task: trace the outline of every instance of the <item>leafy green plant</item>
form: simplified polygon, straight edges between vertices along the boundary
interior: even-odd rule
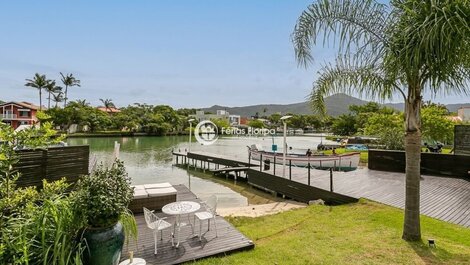
[[[81,246],[77,238],[77,234],[83,225],[80,217],[74,213],[69,194],[65,192],[69,186],[64,180],[51,183],[44,181],[42,191],[37,191],[34,187],[18,188],[15,184],[20,175],[13,167],[18,161],[18,155],[16,150],[27,148],[44,148],[61,140],[53,129],[51,123],[44,123],[38,128],[34,127],[17,133],[9,126],[0,122],[0,252],[0,264],[35,264],[68,265],[81,265],[80,254]]]
[[[102,164],[94,171],[90,175],[82,177],[77,184],[77,190],[75,196],[75,205],[78,212],[83,215],[88,225],[97,228],[102,228],[111,226],[117,223],[120,217],[128,212],[128,205],[133,197],[133,190],[130,184],[130,178],[129,178],[122,161],[116,160],[112,166],[108,168]]]

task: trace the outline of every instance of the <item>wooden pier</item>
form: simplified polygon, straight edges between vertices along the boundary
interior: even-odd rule
[[[192,232],[191,227],[182,227],[180,236],[181,240],[180,248],[176,248],[171,245],[170,229],[163,231],[163,240],[158,242],[158,253],[154,256],[154,241],[153,232],[146,225],[143,214],[134,215],[138,226],[138,241],[135,242],[131,239],[128,246],[124,245],[121,261],[129,258],[129,251],[134,251],[134,257],[146,259],[146,265],[174,264],[178,264],[186,262],[191,262],[200,259],[215,256],[223,256],[234,252],[247,250],[255,248],[253,242],[242,234],[221,216],[216,217],[218,237],[216,237],[213,224],[211,224],[211,230],[207,232],[207,224],[202,225],[203,233],[202,241],[197,237],[192,237]],[[183,185],[175,185],[178,201],[191,201],[202,202],[188,188]],[[162,213],[156,213],[161,217],[167,217],[166,221],[173,223],[175,216],[166,216]],[[195,232],[197,233],[199,229],[199,225],[195,225]],[[160,234],[157,239],[160,240]]]
[[[204,170],[211,170],[211,168],[230,167],[250,167],[242,177],[248,178],[248,183],[259,188],[303,202],[318,198],[322,199],[333,204],[352,202],[361,197],[403,209],[405,202],[405,173],[400,173],[379,171],[362,168],[348,172],[328,171],[289,166],[286,171],[286,176],[282,177],[282,165],[271,165],[269,170],[264,170],[264,166],[256,161],[251,161],[247,158],[220,156],[216,154],[198,152],[179,155],[185,156],[187,164]],[[466,227],[470,227],[470,180],[461,178],[436,176],[422,175],[421,186],[421,214]]]

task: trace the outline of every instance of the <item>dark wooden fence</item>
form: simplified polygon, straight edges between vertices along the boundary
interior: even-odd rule
[[[452,176],[469,178],[470,164],[470,156],[462,155],[428,153],[421,153],[421,172],[425,174],[441,176]],[[369,169],[384,171],[399,172],[405,172],[405,168],[406,164],[405,159],[405,151],[375,150],[369,150],[368,163]]]
[[[470,125],[458,125],[454,126],[454,154],[459,155],[470,155]]]
[[[69,183],[73,183],[77,181],[79,176],[83,175],[88,173],[89,161],[89,146],[69,146],[67,147],[53,147],[46,150],[24,150],[18,151],[20,159],[15,168],[21,175],[17,182],[18,187],[35,186],[42,187],[42,180],[54,181],[65,177]]]
[[[322,189],[287,179],[279,177],[252,169],[247,170],[248,179],[248,183],[258,187],[267,189],[284,195],[295,200],[306,203],[312,200],[322,199],[330,205],[334,205],[357,202],[358,199]]]
[[[251,164],[246,162],[232,160],[219,157],[215,157],[194,153],[188,153],[186,158],[193,159],[200,161],[203,161],[215,164],[227,166],[231,167],[250,166],[255,166],[255,164]]]

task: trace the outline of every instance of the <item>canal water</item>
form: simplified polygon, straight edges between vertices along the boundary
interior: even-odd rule
[[[212,178],[199,172],[190,171],[173,165],[172,150],[183,151],[189,148],[189,140],[187,136],[179,136],[157,137],[146,136],[142,137],[107,137],[71,138],[67,140],[69,145],[89,145],[91,154],[99,163],[111,163],[115,141],[120,142],[120,159],[124,161],[128,173],[132,180],[133,184],[139,184],[163,182],[169,182],[174,185],[183,184],[189,187],[199,197],[203,199],[213,194],[217,194],[219,201],[219,207],[224,208],[246,206],[252,203],[252,194],[241,192],[239,188]],[[220,139],[211,146],[203,146],[192,140],[191,151],[202,151],[243,158],[247,158],[248,154],[247,147],[253,144],[258,144],[269,150],[273,143],[278,145],[281,151],[282,137],[226,137]],[[315,149],[322,139],[318,137],[289,137],[287,143],[294,151],[303,152],[308,148]]]

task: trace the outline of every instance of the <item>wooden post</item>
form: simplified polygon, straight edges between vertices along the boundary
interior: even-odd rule
[[[311,183],[311,171],[310,162],[308,162],[308,183],[309,187]]]
[[[290,170],[292,169],[291,166],[292,168],[291,158],[289,161],[289,180],[291,180],[292,171]]]
[[[263,158],[262,160],[263,157],[261,153],[260,156],[260,171],[263,171],[262,167],[263,163]]]
[[[252,167],[251,166],[251,151],[249,151],[248,164],[248,168]]]
[[[274,160],[273,165],[273,174],[275,177],[276,173],[276,156],[274,153],[274,155],[273,162]]]
[[[331,167],[330,170],[330,191],[333,192],[333,171]]]

